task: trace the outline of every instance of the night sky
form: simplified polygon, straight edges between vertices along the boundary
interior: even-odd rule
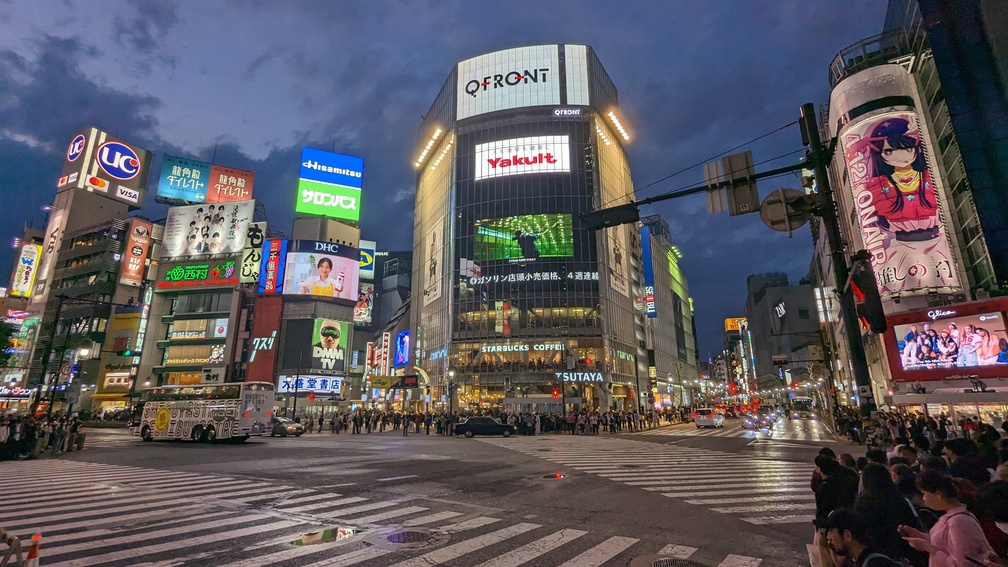
[[[270,222],[290,231],[301,146],[309,145],[365,158],[361,235],[392,251],[411,247],[418,126],[455,62],[477,55],[523,45],[573,42],[592,46],[619,90],[622,119],[632,138],[626,146],[639,199],[703,182],[702,162],[796,120],[801,103],[829,101],[828,66],[841,49],[881,31],[886,5],[884,0],[737,1],[438,1],[151,1],[147,2],[0,0],[0,188],[4,196],[0,227],[0,276],[5,282],[16,256],[7,243],[27,224],[44,229],[42,206],[52,201],[68,141],[80,127],[91,124],[155,153],[153,184],[165,152],[256,172],[255,197],[266,203]],[[808,272],[812,240],[807,226],[790,238],[765,228],[757,216],[708,215],[703,194],[642,208],[641,215],[660,213],[669,221],[695,303],[701,358],[721,350],[724,317],[743,315],[747,275],[785,270],[794,282]],[[797,125],[742,148],[753,150],[758,171],[796,162],[803,154]],[[780,187],[800,187],[794,176],[760,182],[761,196]],[[166,214],[149,191],[142,213],[155,220]]]

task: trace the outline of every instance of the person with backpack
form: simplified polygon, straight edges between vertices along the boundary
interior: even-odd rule
[[[838,508],[830,513],[826,518],[815,520],[814,524],[824,538],[829,552],[832,558],[833,565],[845,565],[848,560],[856,567],[907,567],[904,563],[892,559],[871,547],[868,541],[866,524],[864,518],[849,508]],[[825,558],[820,563],[827,564]]]

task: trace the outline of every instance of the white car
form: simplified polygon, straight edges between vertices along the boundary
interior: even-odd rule
[[[723,427],[724,423],[724,416],[713,409],[707,408],[701,408],[693,412],[692,416],[697,428],[706,427],[716,428]]]

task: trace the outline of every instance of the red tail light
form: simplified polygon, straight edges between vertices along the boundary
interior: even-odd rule
[[[271,417],[273,416],[272,412],[267,412],[266,415],[266,417]]]
[[[246,412],[247,413],[243,413],[242,416],[244,418],[248,418],[250,417],[250,413]]]
[[[698,416],[698,414],[697,413],[693,413],[691,416],[694,418],[697,418]]]

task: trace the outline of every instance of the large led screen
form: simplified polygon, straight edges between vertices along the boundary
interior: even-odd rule
[[[570,151],[569,136],[563,135],[539,136],[504,140],[475,145],[475,180],[536,173],[570,173]]]
[[[928,154],[915,112],[903,111],[877,115],[850,123],[840,134],[857,213],[856,218],[878,282],[879,291],[883,296],[935,289],[959,289],[959,284],[947,237],[947,229],[942,220],[935,175],[928,165]]]
[[[329,152],[305,147],[302,151],[302,163],[300,168],[297,199],[295,205],[295,212],[357,222],[360,217],[360,203],[364,162],[363,158]]]
[[[286,295],[306,295],[346,299],[357,302],[359,298],[358,291],[359,282],[360,254],[357,248],[323,242],[305,241],[290,241],[285,264],[283,286],[278,291]]]
[[[485,219],[476,222],[474,227],[475,237],[475,258],[477,262],[490,261],[507,261],[520,262],[549,257],[573,257],[573,237],[572,218],[570,214],[533,214],[494,219]]]
[[[521,47],[485,54],[458,63],[457,115],[459,120],[485,113],[520,107],[560,104],[560,77],[559,46],[554,44]]]
[[[934,321],[930,320],[894,326],[902,369],[907,370],[917,370],[943,368],[972,368],[1008,364],[1008,338],[1003,317],[1000,313],[987,313]]]

